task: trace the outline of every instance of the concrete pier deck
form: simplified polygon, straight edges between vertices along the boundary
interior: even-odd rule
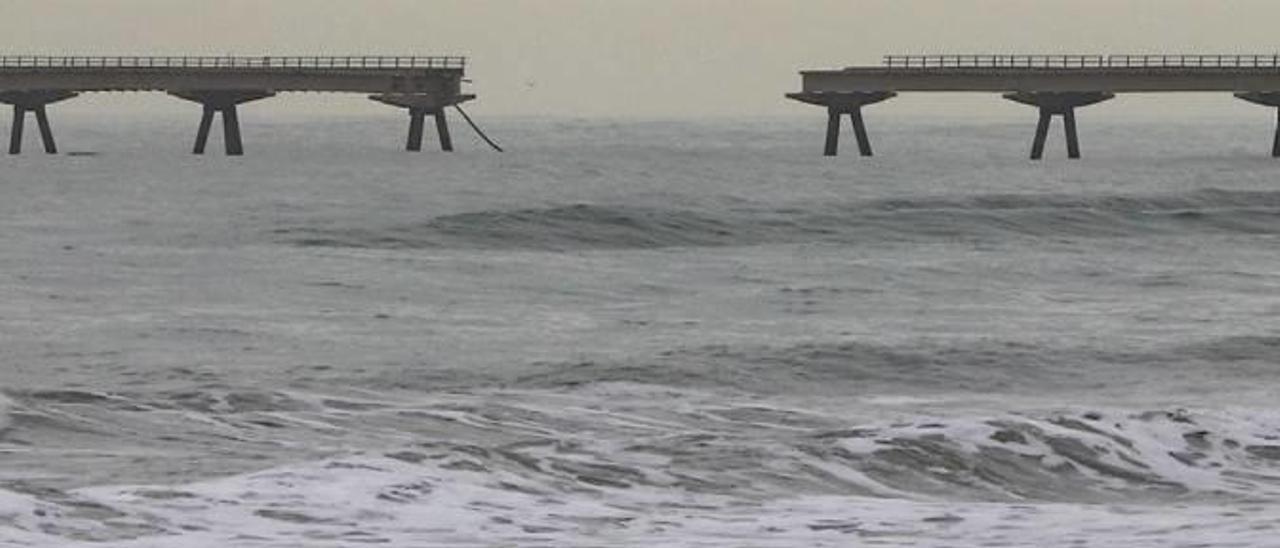
[[[422,118],[429,114],[436,119],[443,150],[453,150],[444,109],[476,98],[460,89],[465,78],[466,58],[451,56],[255,56],[226,57],[34,56],[0,56],[0,102],[15,107],[9,153],[21,153],[25,114],[36,113],[46,153],[57,152],[48,118],[47,106],[89,92],[163,92],[204,106],[193,152],[203,154],[215,114],[223,117],[227,155],[243,154],[237,105],[289,92],[331,92],[368,94],[371,99],[410,111],[409,150],[421,150]]]
[[[852,117],[863,156],[872,155],[860,108],[906,92],[991,92],[1040,109],[1040,120],[1032,146],[1032,159],[1041,159],[1050,119],[1061,115],[1066,126],[1068,157],[1080,158],[1074,109],[1101,102],[1123,93],[1226,92],[1251,102],[1280,109],[1280,54],[1260,55],[887,55],[881,66],[802,71],[802,92],[787,94],[791,99],[828,108],[829,120],[826,154],[833,157],[838,152],[839,118],[846,113]],[[1280,157],[1280,125],[1273,143],[1273,156]]]

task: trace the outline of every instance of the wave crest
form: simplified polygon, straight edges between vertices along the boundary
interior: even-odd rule
[[[1280,234],[1280,192],[1203,190],[1181,194],[1154,196],[1105,195],[1089,197],[1049,194],[1014,195],[1001,194],[959,198],[915,198],[777,208],[650,208],[633,206],[580,204],[534,209],[480,211],[436,217],[421,223],[380,227],[311,228],[297,227],[276,230],[276,237],[298,246],[373,248],[460,248],[553,250],[739,246],[778,243],[847,243],[976,240],[1018,237],[1045,238],[1096,238],[1178,234]]]

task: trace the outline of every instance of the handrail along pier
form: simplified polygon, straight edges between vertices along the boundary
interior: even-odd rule
[[[428,114],[434,117],[440,134],[442,150],[453,150],[444,109],[476,98],[461,91],[468,59],[460,56],[45,56],[13,55],[0,56],[0,102],[14,106],[10,154],[21,153],[24,122],[27,112],[36,114],[46,152],[57,153],[47,114],[47,106],[89,92],[161,92],[201,104],[204,109],[193,152],[203,154],[215,115],[222,115],[227,155],[244,154],[237,106],[287,92],[325,92],[362,93],[379,102],[407,109],[410,114],[410,137],[407,150],[420,150],[422,142],[421,122]]]
[[[839,118],[846,113],[852,117],[861,152],[870,157],[871,149],[860,108],[906,92],[999,92],[1006,99],[1039,108],[1040,118],[1032,146],[1032,159],[1041,159],[1051,118],[1058,115],[1064,119],[1069,158],[1080,158],[1074,109],[1105,101],[1121,93],[1228,92],[1243,100],[1278,109],[1278,122],[1272,154],[1280,158],[1280,54],[1220,55],[1188,54],[1034,55],[969,54],[965,55],[887,55],[880,66],[849,67],[844,69],[802,71],[803,91],[786,95],[791,99],[828,108],[829,115],[826,154],[832,157],[838,153]]]

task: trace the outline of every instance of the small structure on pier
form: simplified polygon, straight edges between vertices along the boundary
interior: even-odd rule
[[[9,153],[20,154],[26,113],[35,113],[46,153],[57,153],[46,106],[89,92],[159,91],[203,105],[203,112],[193,152],[203,155],[216,114],[222,116],[226,154],[238,156],[244,153],[237,106],[288,92],[340,92],[368,94],[372,100],[407,109],[411,120],[407,150],[422,150],[424,116],[434,117],[443,151],[453,150],[445,109],[476,98],[461,91],[466,65],[466,57],[359,56],[331,57],[148,57],[0,56],[0,102],[14,107]]]
[[[1041,160],[1053,116],[1063,117],[1069,159],[1081,157],[1074,110],[1113,98],[1118,93],[1209,92],[1229,92],[1243,100],[1280,109],[1280,55],[942,55],[890,56],[879,67],[852,67],[840,70],[802,71],[803,91],[786,95],[795,100],[828,108],[828,124],[825,155],[837,156],[842,115],[850,115],[862,156],[872,156],[872,149],[862,114],[862,107],[886,100],[904,92],[999,92],[1006,99],[1039,108],[1039,120],[1031,148],[1031,159]],[[1278,120],[1272,154],[1280,158],[1280,124]]]

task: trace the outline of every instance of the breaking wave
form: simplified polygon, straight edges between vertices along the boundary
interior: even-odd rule
[[[1166,521],[1190,503],[1213,509],[1220,503],[1275,500],[1280,494],[1280,416],[1256,412],[1079,410],[1054,413],[931,417],[877,423],[768,405],[693,405],[685,401],[664,412],[604,412],[567,408],[560,417],[546,416],[547,410],[513,404],[416,409],[418,421],[434,415],[480,429],[493,426],[500,416],[507,421],[509,439],[487,443],[428,438],[387,450],[355,453],[221,479],[187,484],[98,487],[63,491],[9,483],[0,492],[0,522],[9,537],[39,544],[52,538],[103,541],[159,537],[198,547],[228,540],[211,532],[239,531],[241,545],[277,545],[308,541],[438,546],[482,546],[500,540],[528,545],[572,545],[604,535],[621,545],[638,538],[699,539],[729,534],[745,538],[768,531],[781,547],[803,539],[864,532],[896,531],[904,544],[940,525],[958,526],[973,519],[986,531],[993,516],[974,515],[982,510],[1017,514],[1018,504],[1043,504],[1143,502]],[[1275,526],[1243,505],[1223,519],[1246,522],[1260,536]],[[1007,527],[1038,528],[1034,515],[1010,515]],[[1187,530],[1207,527],[1204,516],[1186,516]]]
[[[899,199],[777,208],[679,209],[583,204],[533,209],[481,211],[436,217],[421,223],[379,227],[332,228],[292,227],[275,230],[275,237],[299,246],[375,248],[474,248],[551,250],[734,246],[780,243],[830,242],[834,243],[979,240],[1015,237],[1048,238],[1098,238],[1197,233],[1218,234],[1280,234],[1280,192],[1203,190],[1181,194],[1149,196],[1105,195],[1101,196],[996,194],[968,197]]]

